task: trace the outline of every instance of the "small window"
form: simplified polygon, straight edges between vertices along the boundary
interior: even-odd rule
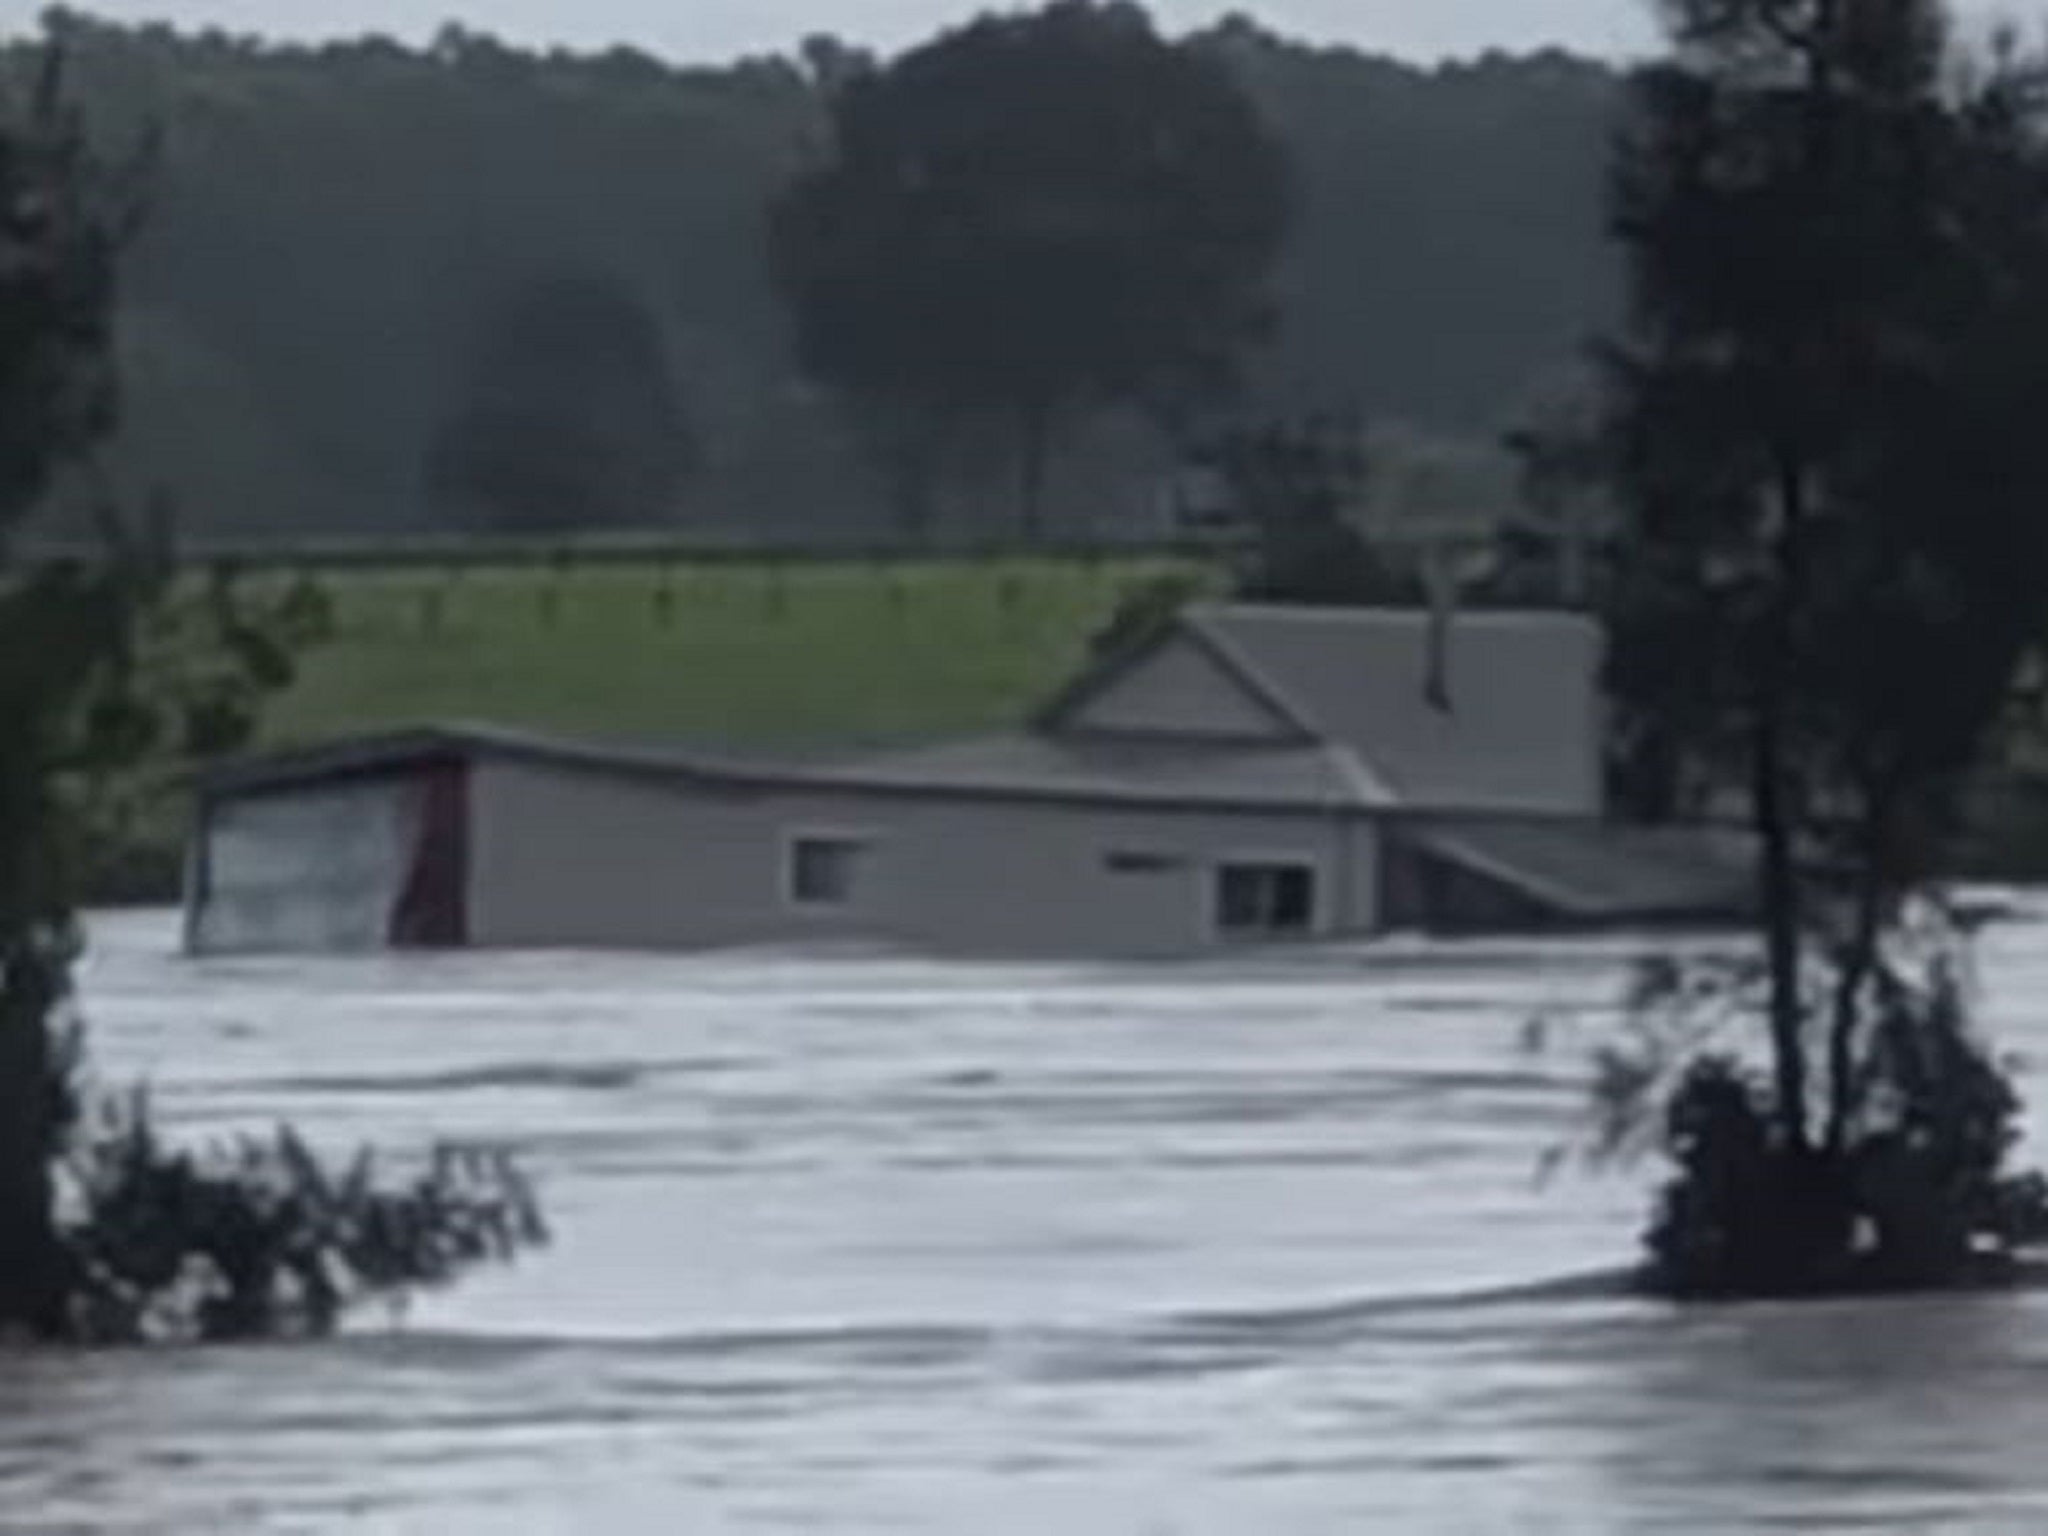
[[[835,907],[847,905],[855,898],[860,865],[866,852],[866,843],[851,837],[802,836],[792,839],[788,846],[788,889],[791,902],[798,906]]]
[[[1155,874],[1171,872],[1183,867],[1184,861],[1176,855],[1160,852],[1132,850],[1118,850],[1107,853],[1104,858],[1106,869],[1115,874]]]
[[[1217,870],[1217,918],[1219,930],[1227,936],[1246,937],[1302,936],[1314,930],[1316,871],[1309,865],[1271,862],[1226,863]]]

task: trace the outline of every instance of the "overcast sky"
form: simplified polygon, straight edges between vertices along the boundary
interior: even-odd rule
[[[77,0],[76,9],[121,20],[168,19],[183,25],[217,25],[233,31],[320,37],[378,32],[421,40],[449,16],[512,41],[600,47],[621,41],[676,60],[721,60],[740,53],[785,49],[807,33],[827,31],[887,46],[902,45],[985,7],[976,0]],[[1473,54],[1492,46],[1520,50],[1551,43],[1606,54],[1640,51],[1649,39],[1644,0],[1241,0],[1153,0],[1152,12],[1173,30],[1201,24],[1230,9],[1242,9],[1279,31],[1418,58]],[[1963,0],[1964,11],[2040,16],[2048,7],[2041,0]],[[11,31],[29,27],[43,0],[0,0],[0,21]]]
[[[829,31],[885,45],[902,45],[987,6],[972,0],[75,0],[77,10],[117,19],[162,19],[256,33],[326,36],[380,32],[415,40],[428,35],[448,16],[511,40],[601,46],[621,41],[675,59],[722,59],[742,52],[784,49],[807,33]],[[1239,8],[1283,32],[1350,41],[1371,49],[1423,57],[1476,52],[1490,46],[1522,48],[1554,41],[1604,53],[1641,45],[1643,0],[1262,0],[1234,5],[1213,0],[1156,0],[1149,9],[1175,31]],[[0,0],[0,15],[13,31],[28,26],[42,7],[41,0]]]

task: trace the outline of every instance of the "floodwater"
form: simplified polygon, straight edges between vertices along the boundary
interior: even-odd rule
[[[1645,1201],[1640,1179],[1533,1178],[1539,1154],[1573,1128],[1584,1044],[1562,1023],[1540,1057],[1522,1049],[1527,1018],[1611,1002],[1626,944],[1413,945],[1177,969],[968,967],[860,957],[625,958],[593,955],[191,963],[173,957],[171,920],[156,914],[103,921],[86,978],[100,1065],[114,1081],[146,1074],[169,1121],[194,1138],[289,1118],[339,1149],[364,1138],[414,1151],[436,1134],[513,1142],[539,1179],[559,1233],[555,1248],[321,1346],[16,1357],[0,1363],[0,1532],[887,1532],[970,1536],[1797,1530],[2035,1532],[2048,1528],[2048,1295],[1677,1310],[1554,1284],[1628,1260]],[[1982,959],[1996,1023],[2020,1051],[2048,1049],[2048,907],[1988,934]]]

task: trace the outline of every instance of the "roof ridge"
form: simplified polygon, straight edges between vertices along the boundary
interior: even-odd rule
[[[1031,730],[1053,729],[1121,678],[1180,629],[1184,608],[1104,647],[1098,645],[1027,719]]]
[[[1304,743],[1325,739],[1292,700],[1235,648],[1203,623],[1197,610],[1205,605],[1189,603],[1176,610],[1170,619],[1084,664],[1049,701],[1028,719],[1029,729],[1056,732],[1097,698],[1177,639],[1188,639],[1263,708]]]
[[[1178,628],[1187,634],[1263,705],[1274,712],[1305,741],[1326,744],[1332,739],[1290,695],[1224,634],[1218,631],[1201,612],[1183,610]]]

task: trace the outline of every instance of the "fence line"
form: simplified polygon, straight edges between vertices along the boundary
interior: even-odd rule
[[[174,549],[180,565],[259,571],[395,570],[498,567],[567,569],[612,566],[776,566],[993,564],[1035,561],[1063,564],[1156,561],[1213,562],[1225,552],[1216,540],[1193,539],[1065,542],[898,542],[863,544],[740,543],[666,538],[594,537],[551,541],[469,538],[260,541],[180,540]],[[14,563],[28,566],[97,559],[102,547],[92,541],[42,541],[17,544]]]

